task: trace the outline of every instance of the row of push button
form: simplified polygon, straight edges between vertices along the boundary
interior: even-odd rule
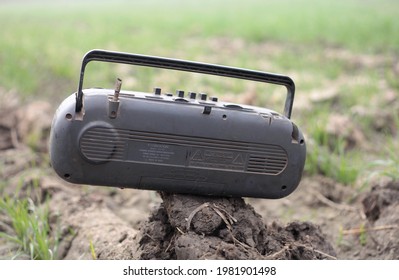
[[[185,92],[182,90],[177,90],[176,93],[177,97],[180,98],[184,98]],[[201,101],[206,101],[208,97],[206,93],[200,93],[199,96]],[[196,99],[197,95],[195,92],[188,92],[188,95],[189,99]],[[155,89],[154,87],[154,94],[158,96],[161,95],[161,88],[156,87]],[[218,102],[218,98],[216,97],[210,97],[210,101],[214,102]],[[167,92],[166,96],[172,97],[173,95],[174,94],[168,93]]]
[[[188,102],[191,100],[196,100],[197,96],[198,95],[194,92],[188,92],[188,97],[184,99],[185,92],[182,90],[177,90],[176,92],[177,98],[174,99],[175,101]],[[253,109],[249,108],[245,108],[240,105],[236,104],[223,104],[222,106],[225,108],[238,110],[253,111]],[[213,104],[206,102],[208,98],[207,94],[203,93],[199,93],[200,103],[211,105]],[[154,91],[154,97],[161,98],[161,88],[155,86]],[[216,97],[210,97],[208,101],[214,102],[218,102],[218,98]],[[174,95],[170,93],[166,93],[166,96],[171,97]]]

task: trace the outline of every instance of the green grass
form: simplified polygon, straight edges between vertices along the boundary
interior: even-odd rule
[[[399,90],[398,73],[399,39],[398,0],[339,0],[335,1],[303,0],[193,1],[173,0],[169,1],[153,0],[119,1],[100,1],[12,2],[0,3],[0,92],[14,89],[23,100],[46,99],[56,104],[75,91],[82,57],[88,50],[96,48],[194,60],[286,74],[294,79],[297,88],[292,119],[306,135],[307,147],[306,175],[321,174],[353,187],[364,173],[399,180],[398,157],[398,133],[376,132],[372,127],[374,115],[354,115],[353,109],[360,106],[368,112],[382,108],[386,112],[392,109],[382,101],[386,90],[392,91],[397,95]],[[108,65],[101,63],[89,63],[85,86],[112,87],[117,76],[123,78],[123,89],[150,91],[156,85],[171,91],[178,88],[203,90],[222,99],[224,95],[238,95],[252,89],[258,93],[257,104],[281,111],[285,91],[275,87],[267,87],[254,83],[137,67]],[[54,258],[58,239],[49,235],[48,208],[32,204],[32,200],[6,196],[0,198],[0,211],[11,218],[16,235],[6,237],[16,242],[33,259]],[[374,149],[365,151],[361,148],[346,150],[344,139],[332,139],[326,132],[326,123],[331,113],[348,115],[361,130]],[[310,109],[300,109],[296,105],[300,98],[332,88],[337,91],[337,99],[318,103],[310,103]],[[41,137],[31,134],[29,144],[33,149]],[[94,247],[90,244],[91,254],[95,256]],[[399,127],[399,116],[394,123]]]
[[[0,213],[6,215],[10,219],[14,233],[12,234],[7,234],[3,232],[0,232],[0,238],[3,238],[17,244],[19,248],[20,254],[27,254],[31,259],[38,260],[50,260],[55,258],[58,242],[58,238],[55,236],[51,236],[57,231],[52,231],[49,224],[49,216],[48,207],[46,204],[38,206],[29,198],[22,198],[12,197],[3,194],[0,198]],[[18,257],[18,254],[13,257]]]
[[[97,259],[97,255],[95,251],[94,245],[91,239],[89,241],[89,247],[92,259],[95,260]]]
[[[0,84],[6,88],[15,88],[23,96],[39,95],[62,96],[75,88],[79,62],[84,53],[90,49],[100,48],[192,59],[209,55],[208,38],[223,36],[233,38],[241,38],[247,42],[281,42],[293,49],[279,57],[263,58],[276,60],[276,64],[281,66],[278,70],[287,70],[310,67],[318,69],[326,67],[329,76],[335,77],[342,67],[334,62],[325,65],[320,59],[309,61],[308,57],[328,46],[336,46],[362,52],[397,52],[399,48],[399,23],[397,19],[398,1],[375,1],[345,0],[331,2],[314,0],[274,1],[251,0],[247,1],[170,1],[141,1],[113,1],[112,4],[103,1],[47,3],[1,4],[0,15],[1,34],[0,45],[0,61],[1,67]],[[256,66],[256,61],[260,59],[254,54],[248,54],[244,47],[238,56],[231,57],[223,63],[244,67],[242,60],[246,61],[246,66]],[[296,46],[306,47],[306,52],[299,48],[299,53],[295,53]],[[217,52],[223,55],[224,49],[221,45]],[[186,43],[194,38],[195,44]]]
[[[382,177],[382,176],[391,178],[393,180],[399,180],[399,159],[397,151],[399,150],[399,145],[393,142],[389,142],[382,152],[382,157],[371,162],[368,167],[369,173],[369,178],[379,176],[377,177]]]
[[[343,184],[350,185],[354,183],[362,170],[361,166],[358,159],[353,160],[352,156],[357,154],[353,153],[344,154],[342,153],[332,153],[322,148],[317,148],[317,150],[309,154],[307,158],[310,162],[306,166],[305,171],[309,170],[309,175],[316,174],[321,174],[334,179],[338,182]],[[313,168],[309,166],[313,166]]]

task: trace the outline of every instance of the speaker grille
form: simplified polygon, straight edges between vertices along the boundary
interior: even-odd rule
[[[125,140],[118,138],[118,134],[115,129],[95,127],[87,130],[81,138],[80,141],[80,147],[81,151],[85,157],[91,161],[99,162],[113,160],[123,160],[125,153]]]
[[[258,154],[251,154],[248,161],[247,170],[248,172],[259,173],[265,173],[269,174],[276,175],[282,171],[285,167],[287,163],[287,159],[284,152],[277,152],[275,153],[271,153],[262,155]]]

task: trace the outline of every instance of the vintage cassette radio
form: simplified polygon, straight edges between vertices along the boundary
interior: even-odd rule
[[[239,68],[166,58],[101,50],[91,50],[83,58],[77,92],[66,98],[59,107],[53,120],[50,138],[50,154],[52,167],[60,177],[71,183],[154,190],[175,193],[235,197],[282,198],[293,192],[300,182],[306,157],[305,139],[300,129],[290,120],[295,90],[294,82],[287,76]],[[199,73],[280,85],[286,87],[287,93],[283,114],[266,108],[224,102],[218,98],[178,89],[175,94],[165,94],[159,87],[148,93],[121,90],[122,81],[118,79],[114,89],[83,89],[85,67],[91,61],[118,63]],[[216,94],[222,97],[223,91]]]

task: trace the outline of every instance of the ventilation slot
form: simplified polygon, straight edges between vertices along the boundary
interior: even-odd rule
[[[271,153],[265,155],[259,156],[261,155],[255,155],[251,154],[248,163],[247,168],[247,172],[260,173],[264,174],[277,175],[285,169],[287,162],[287,157],[285,153],[281,149],[281,152]]]

